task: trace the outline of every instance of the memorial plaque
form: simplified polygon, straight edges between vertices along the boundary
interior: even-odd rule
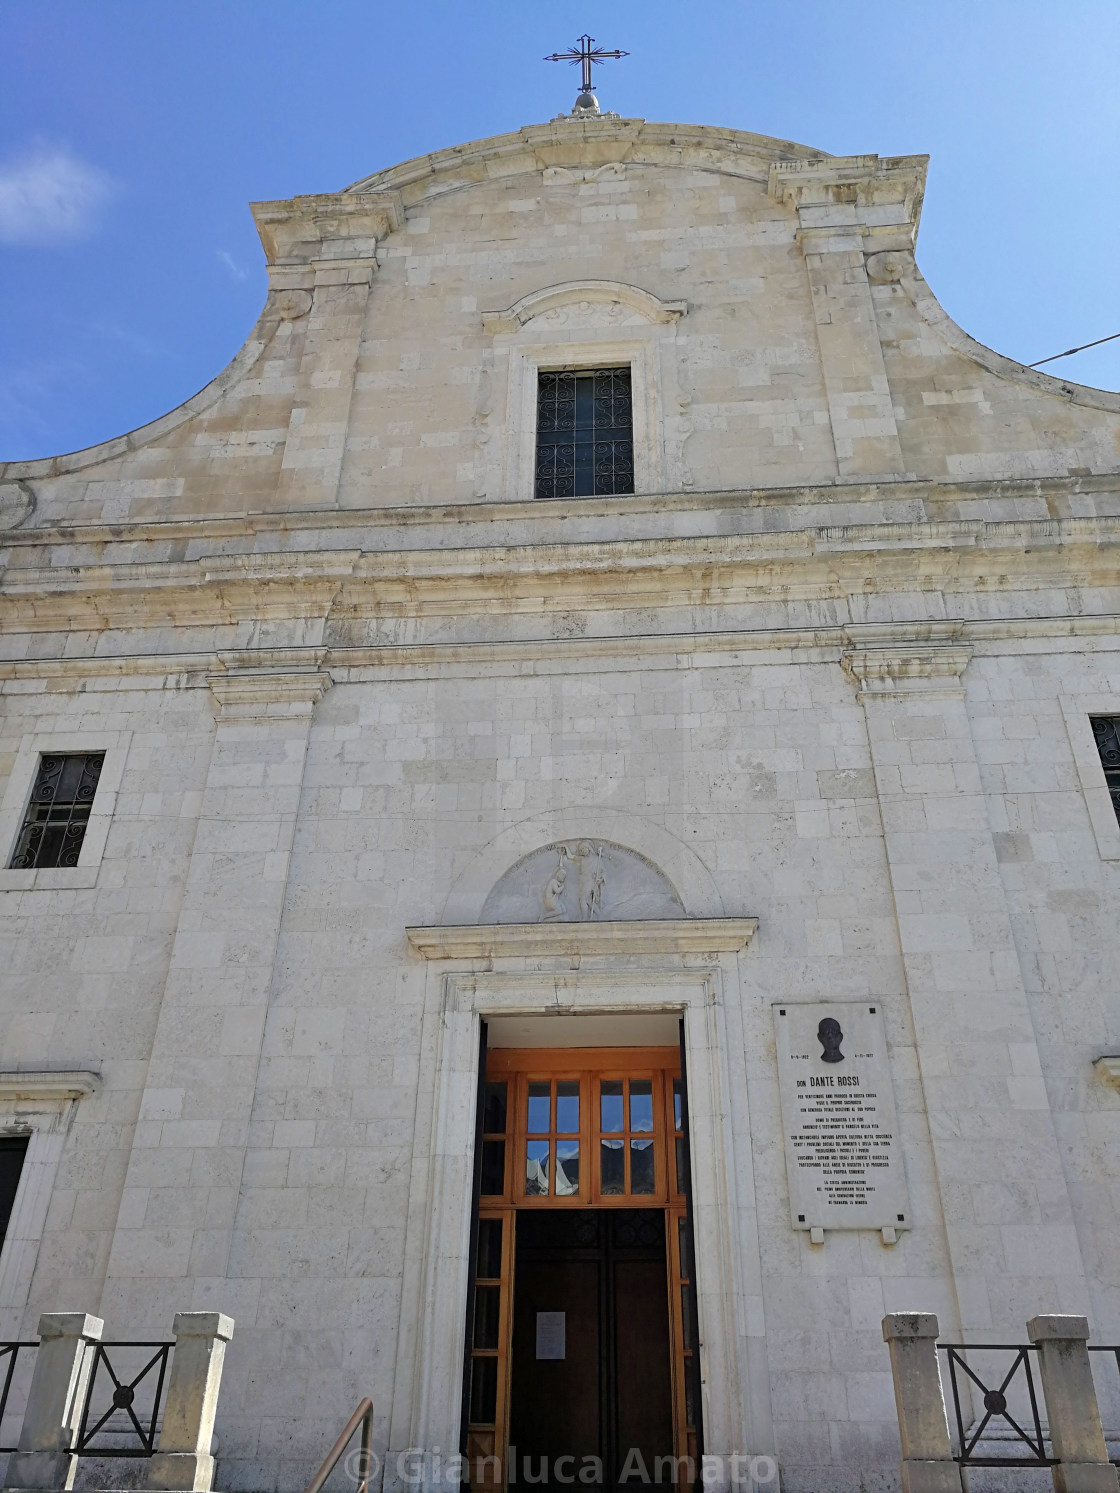
[[[774,1005],[780,1093],[793,1227],[797,1229],[854,1229],[901,1230],[912,1226],[880,1005],[835,1002]]]

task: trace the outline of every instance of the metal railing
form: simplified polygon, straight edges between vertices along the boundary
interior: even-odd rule
[[[308,1487],[307,1493],[319,1493],[342,1457],[356,1430],[360,1425],[362,1429],[357,1476],[356,1493],[368,1493],[372,1458],[372,1425],[373,1405],[371,1399],[366,1396],[359,1404]]]
[[[955,1460],[961,1467],[1054,1466],[1056,1459],[1048,1455],[1040,1414],[1031,1355],[1038,1351],[1033,1344],[988,1344],[956,1345],[938,1344],[938,1350],[946,1355],[957,1444]],[[1011,1364],[996,1383],[985,1383],[979,1371],[964,1355],[1012,1353]],[[1013,1454],[1000,1454],[981,1443],[986,1431],[990,1434],[994,1423],[1001,1431],[1005,1425],[1012,1433],[1008,1440],[1026,1450]],[[1029,1416],[1011,1414],[1008,1397],[1018,1391],[1025,1391]],[[974,1420],[970,1407],[967,1412],[962,1402],[974,1386],[979,1393],[984,1412]],[[1029,1429],[1019,1422],[1029,1418]]]
[[[0,1342],[0,1427],[2,1427],[15,1374],[19,1354],[24,1351],[30,1352],[38,1347],[38,1342],[13,1342]],[[0,1445],[0,1454],[17,1451],[17,1445]]]
[[[93,1360],[80,1422],[73,1450],[80,1456],[105,1457],[150,1457],[155,1451],[158,1420],[173,1342],[120,1341],[97,1343],[93,1349]],[[124,1366],[132,1350],[155,1350],[132,1376]],[[104,1407],[105,1395],[109,1393],[109,1404]]]
[[[962,1467],[1054,1467],[1058,1460],[1050,1454],[1040,1411],[1041,1398],[1035,1381],[1036,1344],[940,1344],[937,1350],[946,1356],[956,1447],[954,1459]],[[983,1371],[963,1355],[1011,1354],[1011,1360],[1000,1364],[994,1378],[989,1368]],[[1088,1352],[1111,1355],[1120,1379],[1120,1345],[1089,1345]],[[1002,1454],[993,1448],[991,1440],[1008,1441],[1020,1450]],[[979,1395],[983,1413],[975,1416],[969,1402],[973,1390]],[[1017,1396],[1023,1409],[1014,1414],[1008,1401]],[[1120,1465],[1120,1455],[1112,1458],[1113,1465]]]

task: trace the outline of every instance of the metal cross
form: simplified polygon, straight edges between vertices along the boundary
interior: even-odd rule
[[[584,33],[568,51],[551,54],[543,59],[551,61],[568,61],[573,65],[580,64],[582,68],[582,92],[590,92],[592,88],[592,80],[591,69],[593,64],[599,64],[604,59],[618,59],[629,55],[627,51],[619,50],[609,51],[596,47],[594,38]]]

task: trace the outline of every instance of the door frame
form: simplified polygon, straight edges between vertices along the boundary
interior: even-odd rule
[[[409,1463],[411,1477],[424,1468],[418,1486],[428,1493],[446,1493],[446,1475],[428,1468],[437,1447],[445,1454],[459,1445],[470,1250],[480,1023],[491,1016],[675,1014],[683,1021],[688,1083],[702,1415],[712,1490],[730,1485],[732,1456],[773,1453],[773,1438],[761,1303],[761,1272],[749,1121],[742,1078],[731,1084],[728,1055],[743,1045],[736,1000],[730,1024],[723,986],[729,973],[737,993],[737,970],[712,956],[701,968],[611,967],[569,969],[445,973],[430,966],[423,1049],[431,1064],[428,1144],[418,1146],[410,1198],[407,1252],[417,1269],[415,1317],[404,1304],[396,1380],[408,1399],[394,1404],[384,1485],[391,1490],[406,1484],[395,1477],[395,1455],[412,1447],[422,1455]],[[747,1194],[740,1198],[739,1178],[747,1181]]]

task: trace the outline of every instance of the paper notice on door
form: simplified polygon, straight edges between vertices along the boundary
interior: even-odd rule
[[[564,1360],[566,1356],[565,1331],[565,1312],[537,1312],[536,1317],[536,1360]]]

